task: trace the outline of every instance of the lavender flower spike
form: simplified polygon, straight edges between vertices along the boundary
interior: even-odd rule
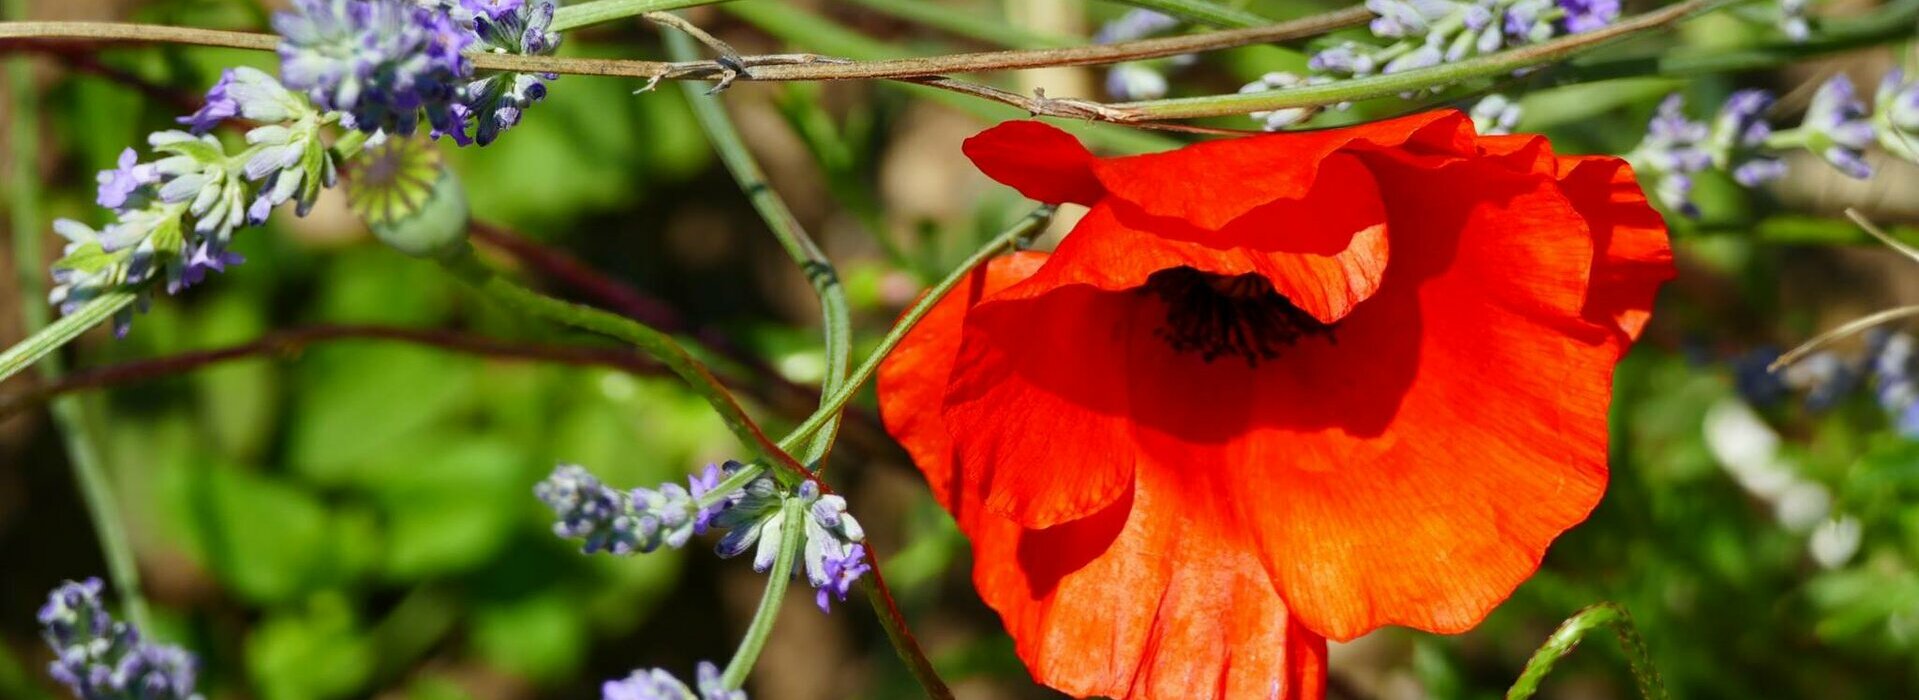
[[[701,700],[683,683],[663,669],[641,669],[633,672],[626,678],[604,682],[602,688],[602,700]]]
[[[48,668],[52,677],[69,687],[80,700],[200,700],[194,690],[196,678],[195,661],[191,654],[177,647],[142,642],[138,630],[111,617],[101,600],[102,582],[96,577],[82,582],[67,582],[54,590],[38,614],[44,638],[57,656]]]
[[[1684,114],[1684,97],[1676,93],[1664,99],[1649,124],[1646,137],[1627,157],[1636,167],[1654,179],[1654,193],[1664,207],[1687,216],[1697,216],[1699,212],[1690,199],[1693,175],[1712,166],[1712,156],[1702,145],[1710,138],[1710,130],[1705,123],[1690,119]]]
[[[1621,13],[1621,0],[1558,0],[1558,6],[1564,13],[1562,21],[1568,33],[1577,34],[1598,30],[1610,25],[1617,20]]]
[[[294,0],[295,12],[275,14],[272,26],[284,37],[279,47],[282,78],[288,87],[304,92],[321,108],[351,113],[355,127],[366,132],[382,131],[407,136],[417,129],[422,111],[435,130],[450,132],[456,124],[453,108],[461,93],[461,83],[472,71],[470,63],[461,53],[475,38],[442,8],[423,6],[407,0]]]
[[[1866,179],[1872,175],[1872,167],[1865,162],[1863,151],[1875,141],[1874,129],[1867,117],[1867,110],[1858,98],[1853,83],[1845,74],[1838,74],[1825,82],[1814,95],[1800,130],[1805,146],[1845,174],[1856,179]]]

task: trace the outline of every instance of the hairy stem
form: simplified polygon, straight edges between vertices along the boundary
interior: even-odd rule
[[[735,653],[722,674],[721,683],[727,689],[740,689],[763,648],[781,609],[786,591],[793,576],[793,569],[803,537],[805,516],[798,498],[787,498],[781,504],[782,527],[780,544],[774,564],[768,573],[767,584],[760,603]]]
[[[827,364],[827,372],[821,388],[823,398],[841,390],[850,368],[851,340],[851,317],[846,294],[834,267],[770,184],[717,97],[704,95],[696,84],[688,83],[681,85],[703,129],[728,169],[792,260],[808,278],[821,302]],[[837,434],[839,420],[837,412],[815,435],[800,460],[818,471]],[[680,34],[669,33],[665,38],[670,54],[677,60],[691,60],[696,54],[691,40]]]
[[[109,319],[136,300],[138,293],[126,290],[104,293],[82,307],[35,331],[32,335],[0,353],[0,381],[9,378],[37,362],[49,357],[54,352],[86,331]],[[30,294],[27,303],[40,304],[43,298],[37,294]],[[16,230],[16,246],[20,237],[34,235]]]
[[[1576,648],[1586,634],[1601,627],[1610,627],[1619,639],[1626,656],[1639,693],[1643,700],[1665,700],[1666,691],[1643,641],[1626,610],[1617,603],[1605,602],[1586,607],[1564,622],[1533,655],[1506,695],[1507,700],[1526,700],[1536,693],[1541,682],[1559,661]]]

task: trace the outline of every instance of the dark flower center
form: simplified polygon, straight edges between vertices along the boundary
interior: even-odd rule
[[[1164,323],[1154,333],[1177,352],[1196,352],[1208,363],[1222,356],[1237,355],[1254,368],[1261,361],[1278,359],[1281,351],[1304,337],[1322,336],[1332,341],[1334,326],[1320,322],[1276,291],[1264,276],[1252,273],[1235,276],[1216,275],[1185,266],[1152,273],[1141,291],[1157,295],[1167,306]]]

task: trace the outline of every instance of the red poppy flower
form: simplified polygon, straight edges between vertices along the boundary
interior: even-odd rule
[[[880,369],[882,414],[973,543],[976,587],[1001,616],[1036,679],[1069,693],[1130,698],[1320,697],[1327,638],[1347,640],[1389,623],[1449,634],[1471,628],[1535,570],[1549,543],[1594,508],[1606,485],[1606,418],[1613,366],[1644,325],[1657,286],[1672,274],[1664,226],[1618,158],[1554,156],[1543,137],[1478,137],[1459,113],[1444,111],[1343,129],[1214,141],[1166,153],[1099,160],[1064,133],[1036,122],[1007,122],[967,141],[965,151],[986,174],[1040,201],[1081,203],[1091,210],[1053,254],[1023,253],[995,260],[937,306]]]

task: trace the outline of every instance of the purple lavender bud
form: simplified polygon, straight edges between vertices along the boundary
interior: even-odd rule
[[[137,163],[137,155],[133,148],[126,148],[122,152],[114,169],[100,171],[97,177],[98,187],[96,202],[102,207],[118,211],[127,208],[130,202],[137,203],[146,198],[137,196],[143,189],[158,182],[160,178],[154,165]]]
[[[843,603],[852,587],[860,577],[872,570],[865,560],[865,549],[863,545],[855,544],[839,556],[827,558],[824,563],[826,582],[818,588],[815,601],[823,612],[831,612],[831,599],[836,598]]]
[[[1864,105],[1858,98],[1852,81],[1844,73],[1835,75],[1820,86],[1812,99],[1801,127],[1808,135],[1808,147],[1844,174],[1857,179],[1865,179],[1871,177],[1872,169],[1864,160],[1864,149],[1875,141],[1876,135]]]
[[[405,136],[416,130],[422,111],[432,126],[446,132],[453,128],[450,106],[460,97],[462,81],[471,73],[471,64],[461,53],[474,39],[472,33],[457,24],[444,8],[429,8],[404,0],[294,0],[295,11],[275,14],[273,25],[283,38],[279,48],[282,64],[281,75],[287,86],[302,91],[323,108],[352,113],[356,127],[369,133],[378,130]]]
[[[222,77],[207,93],[205,103],[193,114],[176,119],[178,123],[189,126],[190,130],[196,134],[206,133],[223,121],[239,114],[239,104],[228,93],[228,88],[233,78],[234,72],[231,68],[222,72]]]
[[[1477,131],[1482,134],[1511,134],[1522,116],[1522,109],[1518,103],[1500,94],[1495,93],[1486,96],[1474,104],[1469,113]]]
[[[1179,20],[1169,15],[1146,9],[1134,9],[1126,12],[1119,18],[1103,25],[1094,35],[1093,42],[1099,44],[1105,44],[1142,39],[1176,29],[1180,24]]]
[[[38,614],[45,639],[57,657],[48,667],[51,677],[69,687],[80,700],[194,700],[195,662],[192,656],[180,648],[143,642],[136,628],[114,620],[106,611],[101,598],[102,582],[95,577],[80,583],[70,581],[55,589]]]
[[[584,540],[583,553],[604,551],[622,555],[637,552],[643,537],[641,517],[633,511],[631,502],[625,495],[607,487],[583,467],[576,465],[559,465],[548,478],[535,486],[535,495],[553,510],[557,519],[553,532],[564,538]]]
[[[1429,43],[1395,58],[1386,65],[1383,72],[1389,74],[1432,67],[1438,65],[1444,58],[1439,48]]]
[[[1345,42],[1319,52],[1309,59],[1309,68],[1317,72],[1357,76],[1369,75],[1374,72],[1376,65],[1375,59],[1367,52],[1368,48],[1352,42]]]
[[[556,79],[557,75],[508,72],[496,72],[465,83],[461,89],[463,97],[453,105],[447,128],[436,125],[435,135],[448,134],[459,144],[490,145],[503,132],[518,124],[525,109],[542,100],[547,93],[546,82]],[[555,10],[552,0],[512,1],[514,6],[496,14],[475,16],[474,23],[475,51],[523,55],[550,55],[558,49],[561,37],[549,29]],[[467,132],[469,121],[474,129],[470,136]]]
[[[1435,24],[1463,8],[1450,0],[1367,0],[1364,5],[1376,15],[1369,25],[1373,35],[1385,38],[1411,38],[1427,34]]]
[[[238,253],[227,250],[216,250],[212,241],[206,241],[195,247],[188,253],[184,262],[177,273],[169,277],[166,286],[168,294],[174,294],[202,282],[209,272],[224,272],[228,266],[244,263],[246,259]]]
[[[640,669],[623,679],[607,681],[602,685],[602,700],[690,700],[694,697],[691,690],[669,673],[661,669]]]
[[[1598,30],[1610,25],[1618,18],[1621,12],[1621,4],[1619,0],[1558,0],[1557,4],[1564,13],[1562,21],[1568,33],[1577,34]]]

